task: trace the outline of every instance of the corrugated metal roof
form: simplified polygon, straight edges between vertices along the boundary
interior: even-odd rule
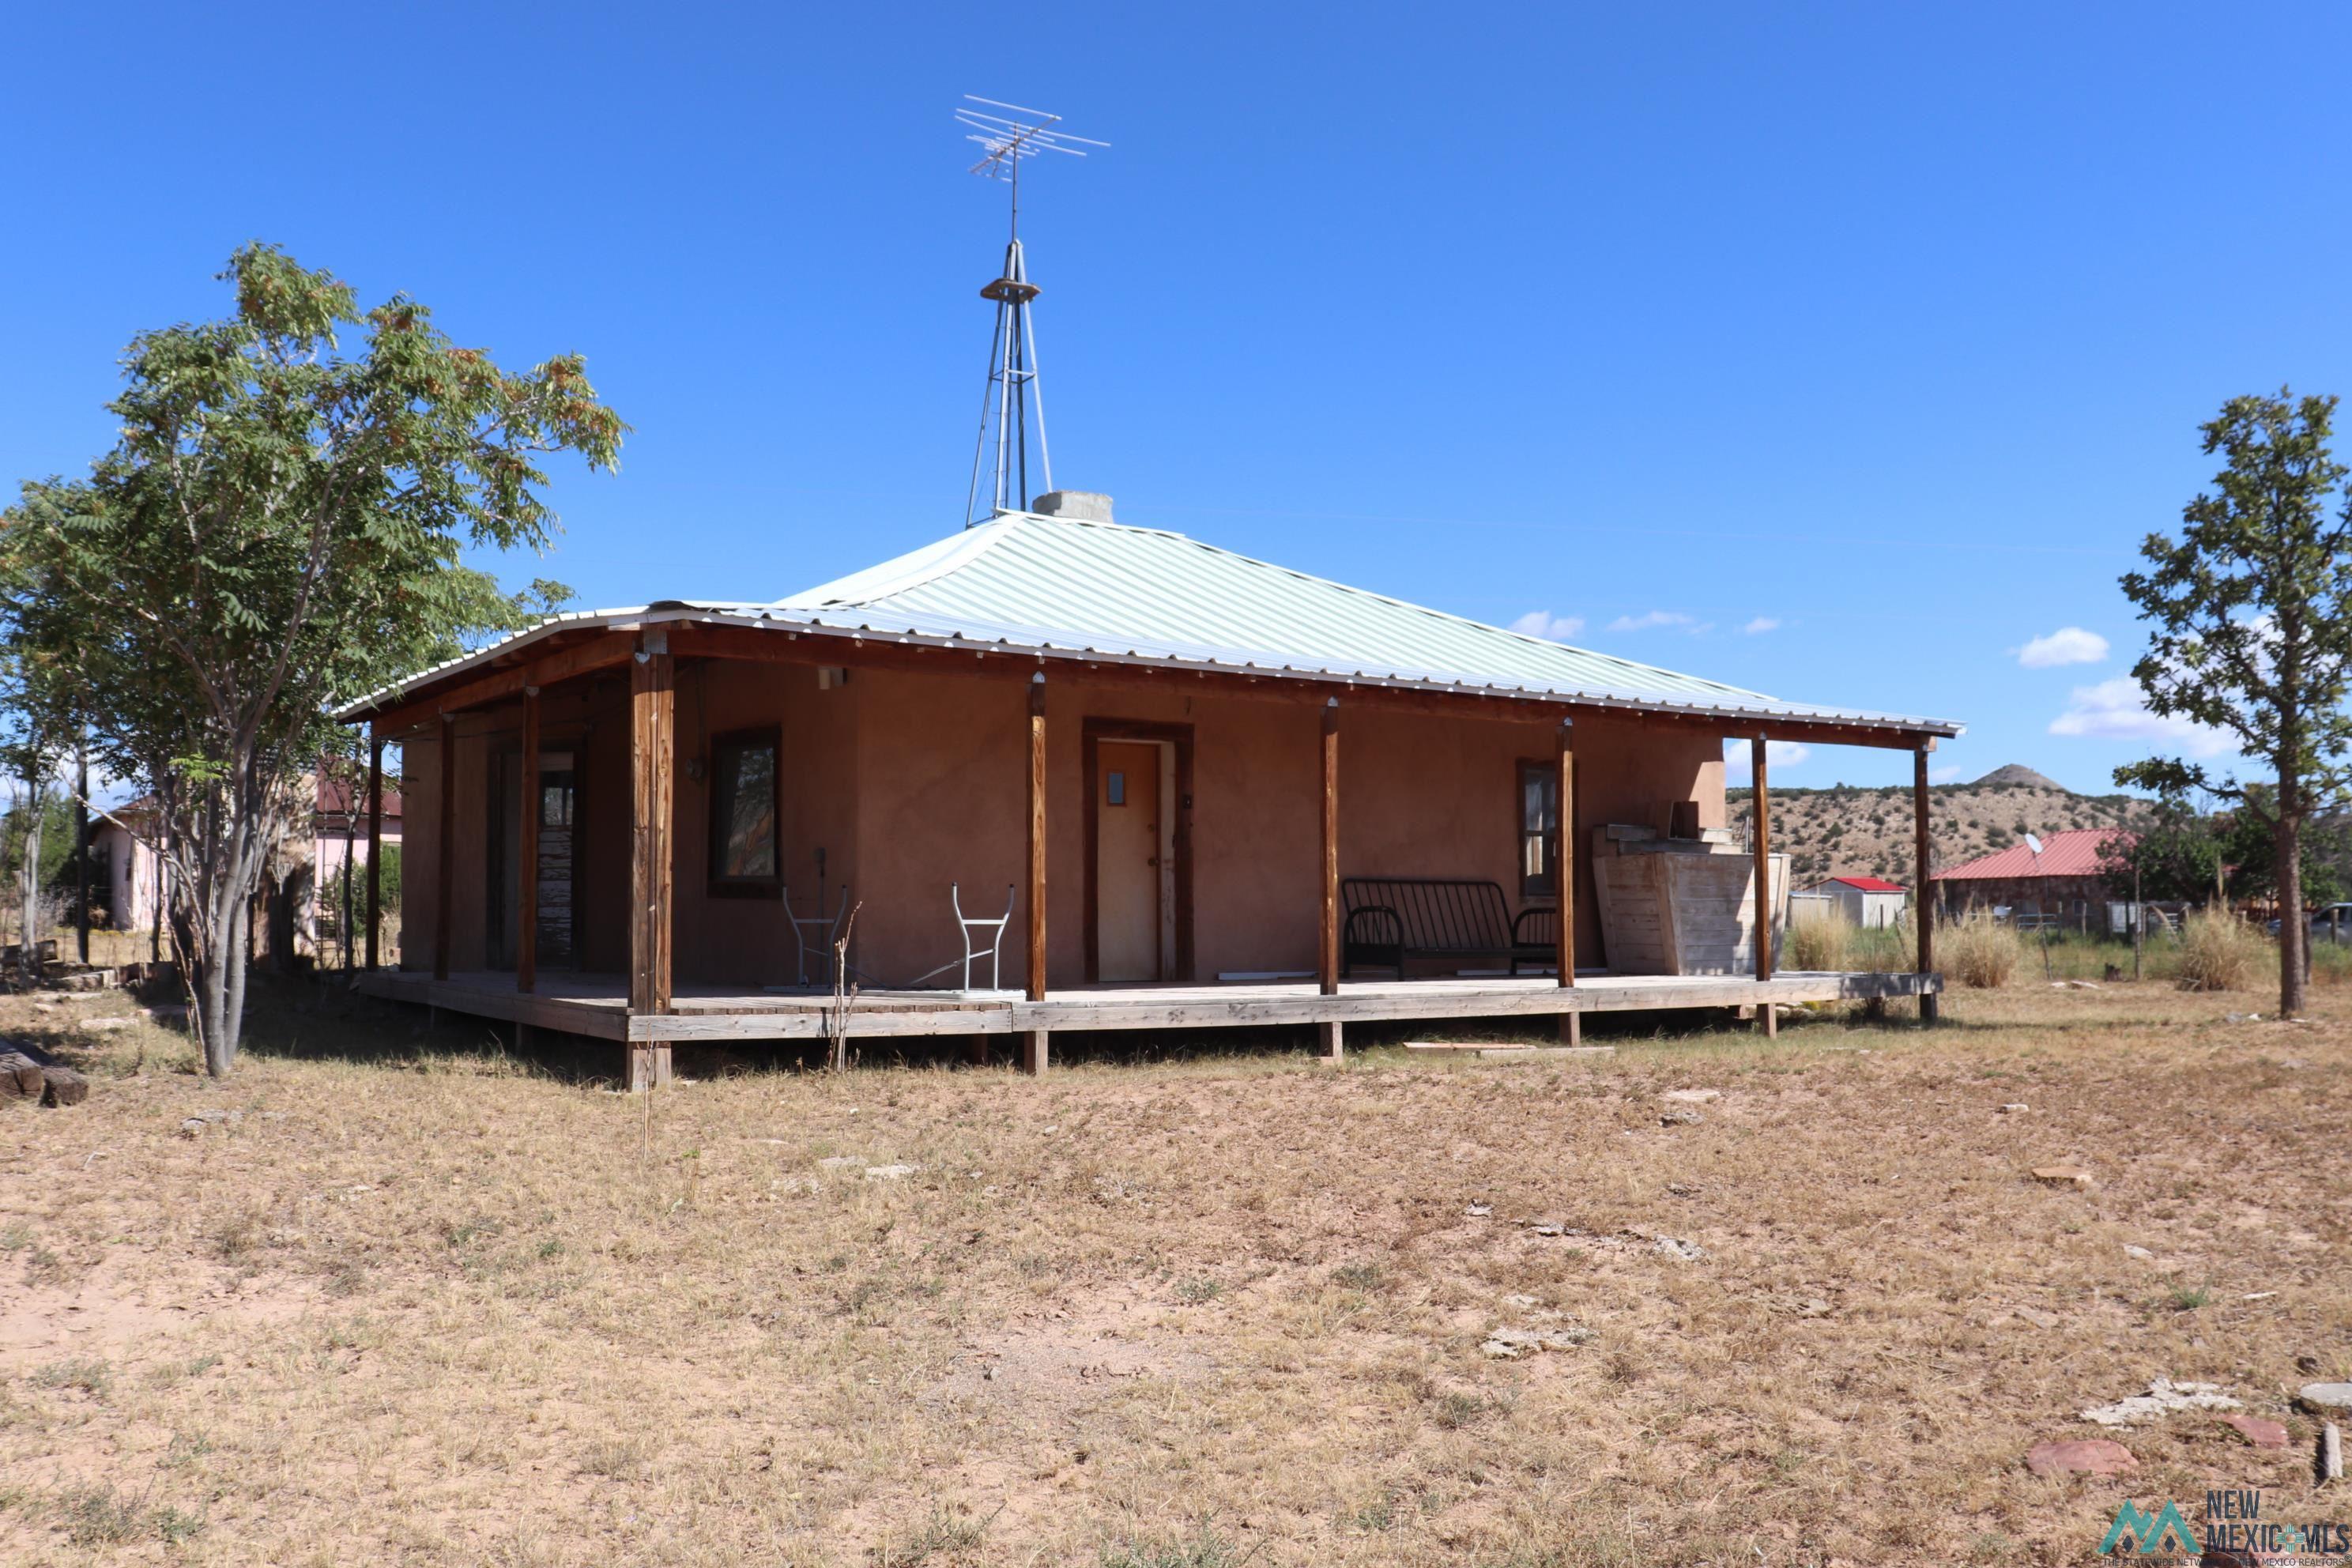
[[[337,716],[350,719],[561,629],[687,618],[1108,661],[1151,663],[1586,703],[1736,720],[1779,718],[1947,736],[1962,732],[1957,721],[1782,700],[1752,690],[1506,630],[1246,557],[1166,531],[1013,511],[854,574],[765,604],[664,601],[633,608],[562,615],[535,628],[353,701]]]
[[[1512,632],[1247,557],[1166,531],[1066,518],[1012,512],[897,559],[778,601],[770,611],[846,629],[935,635],[949,631],[972,640],[1343,679],[1396,681],[1726,714],[1778,715],[1956,734],[1961,727],[1950,721],[1780,700],[1747,689]]]
[[[1828,881],[1843,884],[1866,892],[1880,892],[1901,893],[1908,890],[1902,886],[1874,877],[1864,876],[1853,877],[1832,877]]]
[[[2127,831],[2107,828],[2069,829],[2041,837],[2044,850],[2038,858],[2022,843],[1935,874],[1935,879],[2005,879],[2041,877],[2080,877],[2098,874],[2101,846],[2111,839],[2131,840],[2136,837]]]

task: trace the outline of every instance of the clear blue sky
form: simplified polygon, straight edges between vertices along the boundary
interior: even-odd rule
[[[268,237],[378,298],[405,289],[457,336],[517,364],[572,349],[634,428],[618,477],[562,476],[552,496],[568,529],[550,563],[505,562],[509,578],[558,575],[591,605],[779,595],[922,542],[961,521],[1003,226],[1003,192],[972,178],[949,111],[963,91],[1045,106],[1114,149],[1032,181],[1026,219],[1057,480],[1116,494],[1119,514],[1489,621],[1580,621],[1575,641],[1795,698],[1958,718],[1972,729],[1937,760],[1959,777],[2020,760],[2086,790],[2150,745],[2118,687],[2141,638],[2114,578],[2210,473],[2194,430],[2229,395],[2277,388],[2352,391],[2352,143],[2344,80],[2352,16],[2337,7],[1990,6],[1163,7],[20,7],[13,20],[0,369],[0,481],[80,468],[105,445],[116,355],[135,330],[226,310],[218,267],[241,240]],[[1901,759],[1822,749],[1775,772],[1788,784],[1891,781]],[[2019,649],[2071,627],[2051,652],[2106,657],[2023,668]]]

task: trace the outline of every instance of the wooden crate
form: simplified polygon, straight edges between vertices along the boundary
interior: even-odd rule
[[[1615,974],[1747,975],[1755,970],[1754,861],[1748,852],[1723,843],[1630,837],[1622,828],[1594,831],[1592,869],[1608,968]],[[1789,889],[1788,857],[1769,857],[1776,958],[1779,935],[1786,928]]]

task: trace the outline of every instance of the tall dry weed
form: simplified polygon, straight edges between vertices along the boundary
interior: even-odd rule
[[[1847,969],[1855,929],[1842,914],[1834,913],[1793,921],[1783,937],[1783,966],[1807,972],[1840,972]]]
[[[2195,911],[2184,921],[2173,967],[2177,985],[2188,991],[2224,991],[2243,989],[2252,984],[2268,956],[2268,942],[2254,928],[2228,912]]]
[[[1997,989],[2009,984],[2021,962],[2023,947],[2016,931],[1987,912],[1977,911],[1943,925],[1937,934],[1938,961],[1944,973],[1970,988]]]

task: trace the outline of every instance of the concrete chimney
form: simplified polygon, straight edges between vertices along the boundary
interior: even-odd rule
[[[1048,492],[1035,498],[1031,509],[1035,514],[1107,523],[1113,521],[1113,501],[1109,494],[1063,489]]]

